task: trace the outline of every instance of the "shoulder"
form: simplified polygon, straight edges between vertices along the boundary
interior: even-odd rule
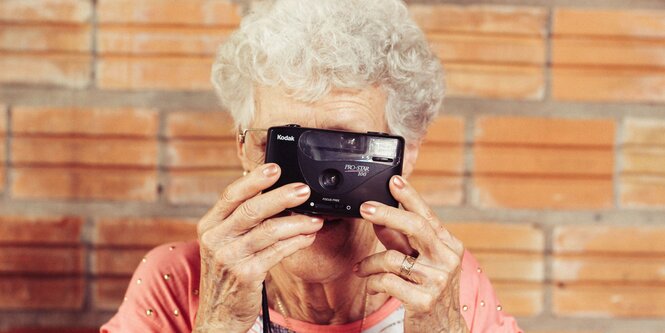
[[[198,305],[198,294],[200,267],[199,245],[197,241],[166,243],[153,249],[144,256],[138,265],[129,283],[123,302],[115,315],[105,327],[112,327],[126,323],[134,323],[132,327],[151,327],[155,329],[159,328],[163,332],[178,332],[190,328]]]
[[[504,310],[492,286],[490,281],[477,259],[466,249],[462,261],[462,269],[460,283],[460,305],[462,308],[462,313],[466,321],[471,332],[521,332],[514,318],[504,312]]]

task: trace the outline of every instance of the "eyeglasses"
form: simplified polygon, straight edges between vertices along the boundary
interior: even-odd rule
[[[257,165],[263,164],[265,159],[265,152],[267,141],[267,129],[251,128],[242,130],[238,127],[238,141],[242,146],[243,151],[245,155],[249,160]]]

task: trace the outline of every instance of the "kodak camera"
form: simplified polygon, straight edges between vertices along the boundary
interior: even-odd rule
[[[388,187],[390,178],[394,175],[401,175],[404,150],[404,141],[403,137],[373,132],[362,133],[306,128],[294,124],[269,128],[267,142],[265,163],[272,162],[281,166],[281,177],[268,191],[289,183],[302,182],[311,187],[311,195],[307,202],[289,210],[297,213],[351,217],[360,217],[359,206],[366,201],[373,200],[397,207],[398,203],[391,195]]]

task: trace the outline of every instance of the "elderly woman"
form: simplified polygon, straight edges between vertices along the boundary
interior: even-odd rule
[[[239,29],[220,47],[211,78],[223,105],[232,115],[241,135],[236,151],[246,174],[223,190],[218,201],[198,223],[198,241],[167,244],[151,251],[137,269],[118,313],[100,331],[105,332],[265,332],[262,306],[264,280],[271,332],[519,332],[514,319],[503,313],[490,284],[473,258],[437,217],[407,180],[413,169],[426,128],[438,112],[443,95],[443,74],[438,59],[433,55],[421,30],[413,23],[404,4],[396,0],[279,0],[259,3],[243,20]],[[389,132],[406,138],[403,176],[392,176],[388,186],[393,197],[402,205],[400,209],[370,200],[360,207],[362,219],[284,213],[286,209],[300,205],[308,199],[311,189],[304,183],[288,184],[271,191],[264,191],[277,181],[282,170],[274,163],[263,164],[266,132],[246,129],[262,129],[285,124],[299,124],[304,127],[362,132]]]

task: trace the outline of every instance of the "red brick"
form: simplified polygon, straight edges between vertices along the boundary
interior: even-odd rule
[[[157,140],[80,138],[27,138],[17,137],[12,140],[12,163],[22,165],[66,165],[70,164],[83,165],[124,166],[139,166],[148,167],[157,165]]]
[[[515,177],[486,177],[476,176],[473,180],[472,202],[476,205],[482,207],[509,208],[538,209],[597,209],[608,208],[612,206],[613,186],[611,179],[546,178],[527,178],[523,176]]]
[[[125,57],[102,57],[97,63],[97,86],[102,89],[117,90],[133,90],[137,89],[156,90],[185,90],[189,91],[204,90],[213,90],[210,81],[210,73],[213,59],[209,57],[143,57],[139,58]]]
[[[91,42],[92,36],[90,27],[86,26],[21,26],[0,25],[0,48],[4,51],[48,51],[52,53],[59,52],[85,52],[91,50]]]
[[[600,36],[609,36],[661,38],[665,37],[665,11],[661,10],[621,10],[599,9],[567,8],[558,8],[554,10],[553,27],[553,33],[557,35],[562,34]]]
[[[21,22],[48,22],[71,23],[81,23],[90,21],[92,11],[92,5],[90,1],[84,0],[4,0],[0,2],[0,21]]]
[[[553,280],[567,282],[616,282],[625,284],[630,283],[661,283],[665,282],[665,262],[661,258],[650,256],[619,256],[610,254],[601,256],[558,256],[554,258],[552,265]]]
[[[541,313],[543,309],[544,297],[544,286],[539,284],[507,282],[496,281],[492,283],[495,291],[502,305],[502,311],[515,316],[535,316]]]
[[[461,205],[463,197],[463,180],[461,176],[422,174],[415,172],[409,179],[410,184],[414,187],[428,204],[434,206],[442,206]]]
[[[167,148],[167,166],[174,168],[230,168],[237,169],[241,167],[240,162],[237,156],[235,141],[203,140],[188,140],[184,141],[169,141]]]
[[[463,174],[463,145],[444,145],[429,143],[424,143],[419,150],[419,155],[414,169],[419,172],[435,172],[447,174]]]
[[[477,35],[446,33],[430,33],[427,37],[433,50],[437,55],[445,64],[474,62],[479,63],[493,63],[541,65],[545,63],[545,42],[542,38],[517,37],[513,36]]]
[[[96,221],[94,234],[94,243],[98,246],[138,246],[151,247],[170,242],[176,241],[196,239],[196,219],[154,218],[105,218]]]
[[[508,253],[496,253],[474,252],[474,255],[478,260],[484,272],[489,276],[492,281],[506,281],[513,282],[517,281],[526,282],[543,282],[545,279],[545,273],[544,256],[540,254]]]
[[[605,318],[612,317],[640,318],[665,316],[665,286],[639,286],[575,285],[562,285],[554,289],[553,296],[553,311],[555,315],[561,316],[584,317],[601,317]]]
[[[612,147],[614,144],[615,122],[608,119],[572,119],[525,117],[499,117],[485,116],[477,120],[475,135],[477,143],[532,145],[595,146]]]
[[[428,128],[427,134],[424,140],[425,144],[437,143],[454,144],[464,144],[464,119],[460,117],[446,116],[438,116]]]
[[[622,143],[626,144],[635,145],[660,146],[665,146],[665,121],[663,120],[642,118],[626,118],[623,131]]]
[[[620,201],[622,207],[651,208],[661,208],[665,207],[665,177],[653,176],[645,176],[625,175],[620,177]]]
[[[155,201],[157,197],[157,175],[156,170],[89,169],[83,168],[60,168],[27,167],[14,169],[14,181],[11,188],[14,197],[24,199],[67,199],[118,200]]]
[[[34,278],[30,277],[2,277],[0,280],[0,309],[11,310],[61,309],[64,310],[82,310],[85,292],[85,286],[84,279],[79,277],[57,277],[50,278],[38,277]]]
[[[588,66],[603,66],[608,70],[612,70],[612,66],[630,66],[665,67],[665,45],[656,40],[598,39],[594,39],[576,36],[563,36],[552,39],[552,62],[555,67],[563,65]]]
[[[82,88],[86,87],[90,84],[91,72],[91,59],[90,55],[62,54],[34,55],[24,54],[4,54],[0,59],[0,83],[35,84],[61,86],[71,88]]]
[[[479,5],[470,6],[448,5],[413,4],[409,6],[410,13],[422,29],[433,31],[445,31],[502,34],[519,35],[532,35],[541,36],[545,34],[547,19],[547,9],[535,7]]]
[[[12,126],[14,134],[67,134],[96,135],[127,136],[156,136],[158,128],[158,115],[156,111],[148,109],[122,108],[63,108],[41,107],[19,107],[13,108],[12,117]]]
[[[117,311],[118,308],[122,302],[130,280],[129,276],[125,277],[103,278],[96,278],[92,284],[93,302],[96,309]]]
[[[576,253],[608,253],[661,255],[665,254],[665,227],[641,225],[639,226],[618,226],[596,225],[588,225],[584,226],[558,226],[554,229],[553,236],[553,249],[555,253],[567,254]]]
[[[131,0],[99,0],[97,7],[98,22],[105,23],[157,24],[188,25],[237,26],[240,20],[240,6],[229,1],[223,0],[171,0],[166,3],[160,0],[144,0],[139,2]]]
[[[0,246],[0,274],[22,274],[26,273],[53,274],[80,274],[84,273],[85,252],[82,248],[60,248]]]
[[[544,252],[544,235],[543,231],[534,225],[526,224],[504,223],[478,222],[444,222],[444,225],[449,231],[463,242],[465,246],[473,251],[491,251],[496,252],[500,251],[507,252],[523,252],[540,253]]]
[[[91,269],[93,274],[98,275],[127,276],[131,276],[131,275],[148,251],[148,249],[98,248],[93,251],[93,256]]]
[[[210,205],[216,202],[223,191],[230,183],[234,181],[242,175],[241,169],[236,170],[193,171],[173,171],[169,172],[169,176],[170,180],[167,195],[169,202],[175,204],[195,204]]]
[[[24,244],[51,245],[78,245],[82,236],[83,219],[76,217],[51,217],[5,216],[0,218],[0,244]]]
[[[537,67],[531,67],[508,65],[482,64],[463,64],[451,63],[445,65],[447,95],[453,97],[468,97],[487,98],[508,99],[539,100],[543,98],[545,89],[543,68]]]
[[[552,94],[554,99],[570,101],[596,101],[619,102],[665,102],[665,77],[662,72],[644,69],[618,69],[609,71],[605,68],[555,68],[552,72]]]
[[[135,54],[154,55],[158,54],[175,55],[214,55],[218,46],[230,34],[230,30],[206,27],[132,26],[101,26],[97,36],[98,51],[103,54]]]
[[[235,127],[232,119],[228,113],[220,111],[208,111],[204,112],[196,111],[181,111],[177,112],[172,112],[167,115],[166,122],[166,136],[170,138],[205,138],[228,139],[235,140]]]
[[[484,146],[479,145],[474,148],[475,174],[515,174],[538,175],[587,175],[612,177],[614,164],[614,156],[612,150],[605,148],[583,149],[552,147],[536,147]]]

